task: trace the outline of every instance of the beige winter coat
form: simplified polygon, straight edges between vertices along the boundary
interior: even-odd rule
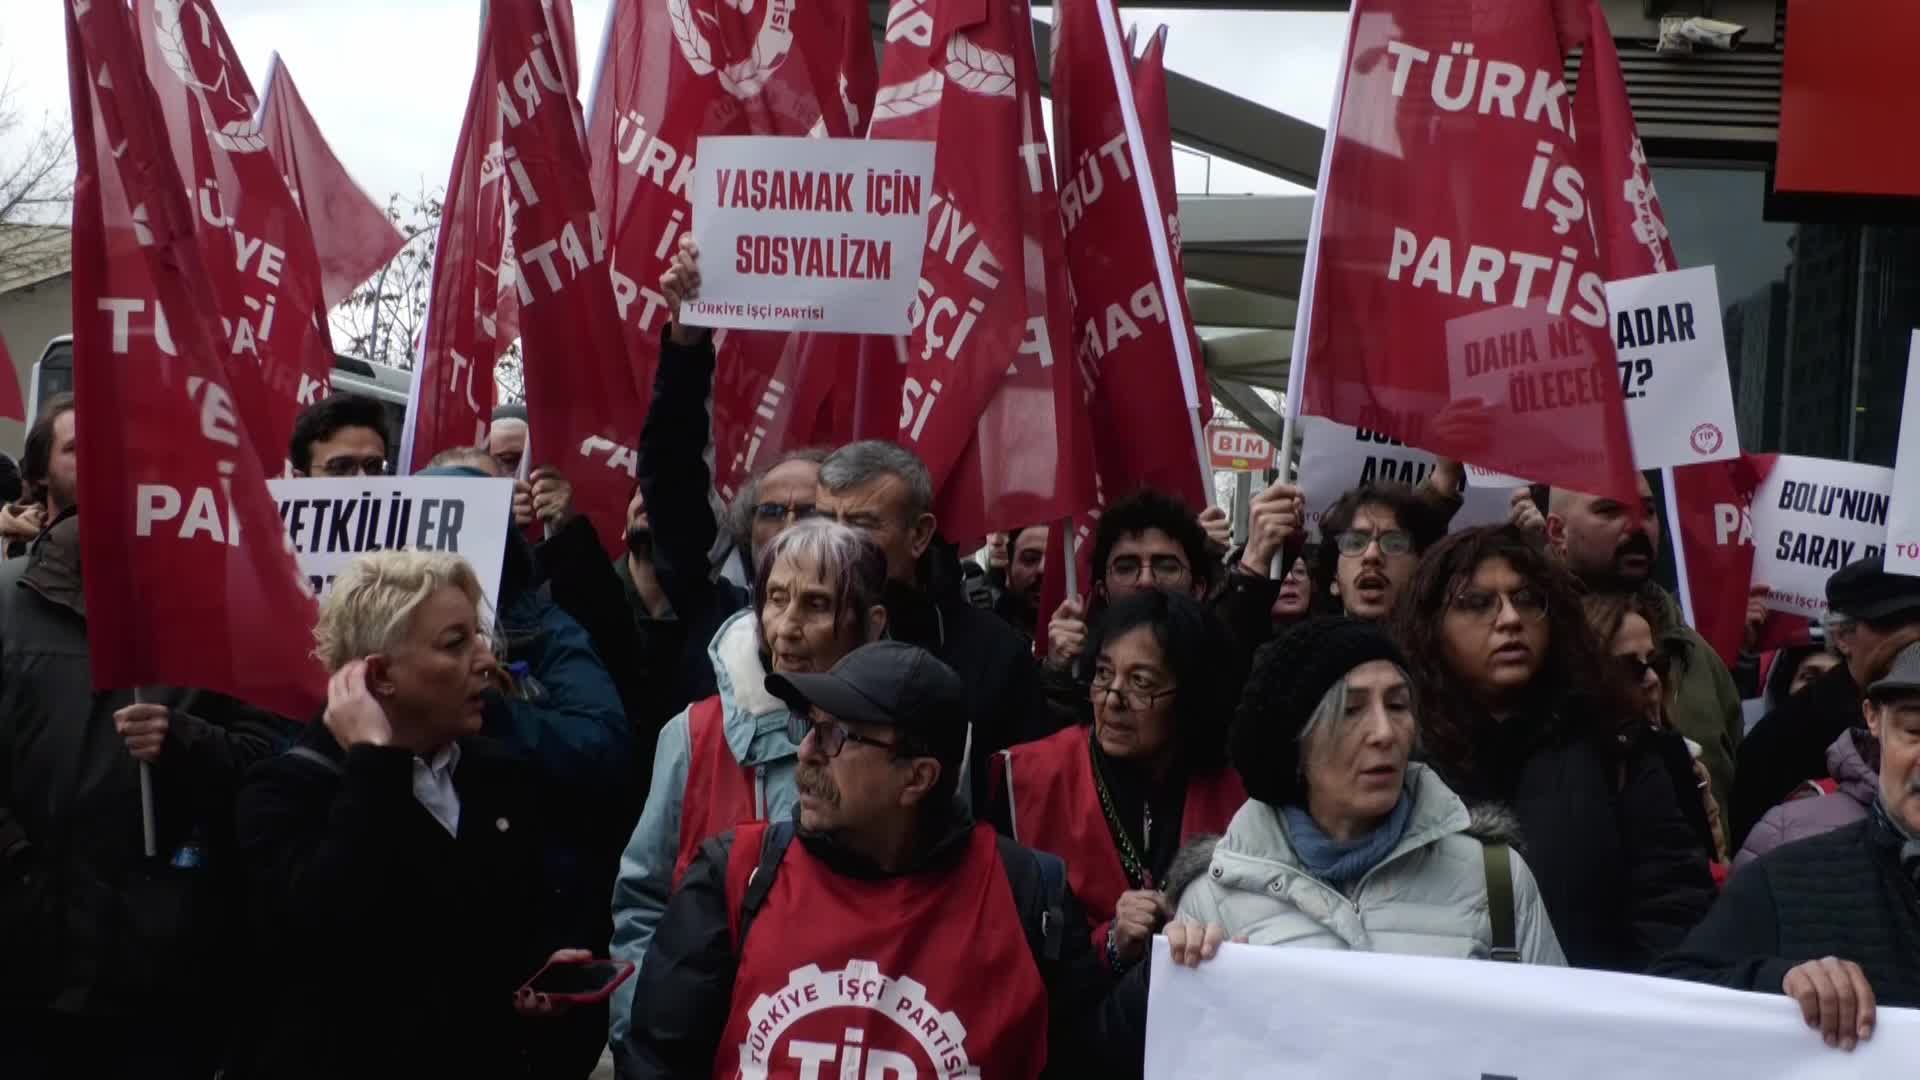
[[[1470,814],[1465,804],[1430,769],[1411,764],[1408,782],[1414,806],[1402,841],[1346,894],[1311,876],[1300,866],[1278,810],[1252,799],[1242,807],[1212,851],[1205,870],[1178,898],[1178,915],[1184,919],[1222,924],[1232,938],[1245,937],[1253,945],[1284,945],[1462,958],[1487,958],[1492,950],[1483,839],[1514,842],[1512,826],[1498,819]],[[1516,943],[1522,962],[1563,966],[1566,962],[1531,873],[1516,850],[1511,860]]]

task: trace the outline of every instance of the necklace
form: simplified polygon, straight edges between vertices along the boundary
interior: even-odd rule
[[[1140,850],[1136,849],[1129,834],[1121,822],[1103,774],[1094,744],[1095,736],[1090,732],[1088,743],[1088,753],[1105,821],[1115,839],[1123,869],[1134,888],[1152,888],[1151,872]],[[1142,845],[1150,852],[1152,822],[1150,799],[1143,799],[1143,814]]]

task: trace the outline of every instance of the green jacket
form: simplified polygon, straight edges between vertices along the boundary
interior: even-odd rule
[[[1669,716],[1676,730],[1702,747],[1701,757],[1711,777],[1714,795],[1723,812],[1729,807],[1734,781],[1735,754],[1743,733],[1740,694],[1728,669],[1704,638],[1685,623],[1677,601],[1662,589],[1658,594],[1666,606],[1667,631],[1661,635],[1660,645],[1674,661],[1669,676]]]

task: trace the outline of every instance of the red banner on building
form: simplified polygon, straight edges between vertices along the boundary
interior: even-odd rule
[[[608,243],[595,209],[585,153],[575,115],[577,97],[555,44],[565,36],[551,28],[547,12],[566,7],[569,0],[489,0],[483,31],[483,66],[514,89],[511,101],[496,104],[503,123],[502,157],[511,163],[514,184],[508,204],[523,355],[523,368],[534,464],[558,467],[572,483],[575,508],[589,517],[608,550],[625,550],[626,509],[637,477],[638,424],[647,407],[632,376],[613,300]]]
[[[1491,18],[1476,0],[1356,0],[1332,140],[1321,185],[1308,271],[1304,411],[1392,436],[1425,449],[1539,482],[1630,500],[1637,486],[1588,206],[1593,192],[1583,177],[1562,70],[1566,51],[1584,37],[1585,21],[1568,24],[1549,0],[1514,0]]]
[[[286,66],[277,53],[272,58],[261,105],[261,133],[276,169],[280,172],[308,224],[320,266],[325,304],[332,309],[397,254],[406,240],[379,205],[369,198],[333,153],[299,93]]]
[[[852,0],[771,0],[757,6],[714,0],[614,0],[587,113],[594,196],[609,230],[618,315],[643,406],[650,403],[666,310],[657,285],[691,219],[690,192],[697,141],[701,135],[822,135],[853,138],[865,134],[876,78],[867,6]],[[812,440],[826,398],[852,362],[849,338],[732,331],[716,336],[717,373],[712,401],[715,485],[727,497],[775,451]]]
[[[328,394],[333,360],[320,267],[311,232],[270,153],[255,117],[258,98],[210,0],[136,0],[132,8],[140,29],[147,73],[160,105],[179,175],[184,181],[219,318],[225,330],[225,352],[236,403],[269,472],[283,472],[293,423],[300,411]]]
[[[316,608],[295,567],[246,416],[238,408],[187,193],[168,144],[165,114],[146,73],[126,6],[100,2],[67,7],[72,112],[78,153],[73,245],[76,405],[86,442],[78,477],[90,661],[96,690],[165,685],[215,690],[290,717],[309,718],[324,704],[324,679],[311,654]]]

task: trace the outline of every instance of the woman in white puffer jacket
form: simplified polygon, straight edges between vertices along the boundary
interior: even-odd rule
[[[1417,727],[1405,666],[1393,642],[1374,625],[1346,619],[1319,619],[1300,626],[1260,651],[1231,733],[1233,759],[1251,797],[1211,849],[1188,852],[1187,867],[1206,857],[1206,869],[1178,896],[1175,941],[1244,940],[1251,944],[1315,947],[1463,958],[1490,958],[1494,950],[1487,857],[1490,844],[1514,844],[1513,829],[1498,818],[1477,816],[1428,768],[1411,762]],[[1566,964],[1535,883],[1518,851],[1509,849],[1512,946],[1520,963]]]

